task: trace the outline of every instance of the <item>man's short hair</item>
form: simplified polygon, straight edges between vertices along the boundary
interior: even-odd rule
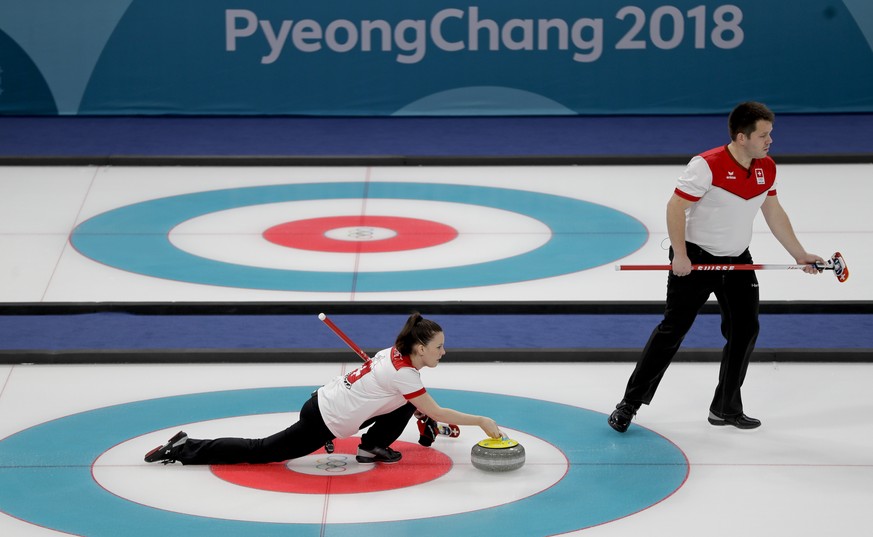
[[[765,105],[761,103],[752,101],[748,101],[737,105],[730,114],[728,120],[729,131],[731,140],[735,140],[738,134],[742,133],[748,137],[755,131],[756,125],[759,120],[763,120],[773,123],[775,120],[775,114]]]

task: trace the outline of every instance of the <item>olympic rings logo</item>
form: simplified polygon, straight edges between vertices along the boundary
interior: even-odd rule
[[[341,473],[347,471],[348,461],[347,463],[348,457],[341,455],[332,455],[325,458],[316,459],[316,468],[325,472],[332,473]]]
[[[360,227],[349,230],[347,235],[349,239],[356,240],[373,240],[375,233],[375,229],[371,227]]]

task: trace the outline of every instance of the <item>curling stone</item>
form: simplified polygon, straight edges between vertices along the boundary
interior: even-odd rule
[[[525,451],[522,445],[514,440],[506,438],[499,439],[487,438],[474,445],[471,452],[471,461],[474,467],[484,471],[499,472],[511,471],[522,467],[525,462]]]

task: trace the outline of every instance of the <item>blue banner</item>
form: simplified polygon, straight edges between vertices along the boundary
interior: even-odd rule
[[[597,0],[480,0],[476,2],[364,0],[0,0],[0,114],[115,114],[452,115],[696,114],[725,112],[738,102],[750,99],[765,101],[777,112],[873,112],[873,4],[867,0],[768,0],[629,2]]]

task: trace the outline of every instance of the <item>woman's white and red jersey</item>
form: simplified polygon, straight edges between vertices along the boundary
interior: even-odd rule
[[[413,365],[409,356],[405,356],[392,347],[379,352],[370,360],[357,369],[343,376],[339,376],[318,390],[318,403],[323,420],[330,431],[338,438],[350,437],[357,433],[364,422],[373,417],[391,412],[404,405],[408,401],[427,392],[420,379],[420,373]]]
[[[737,162],[725,145],[705,152],[692,158],[679,180],[674,193],[680,197],[695,203],[686,210],[686,240],[696,244],[714,256],[736,257],[748,248],[752,237],[754,219],[767,196],[776,195],[776,165],[770,157],[753,160],[747,170]]]

